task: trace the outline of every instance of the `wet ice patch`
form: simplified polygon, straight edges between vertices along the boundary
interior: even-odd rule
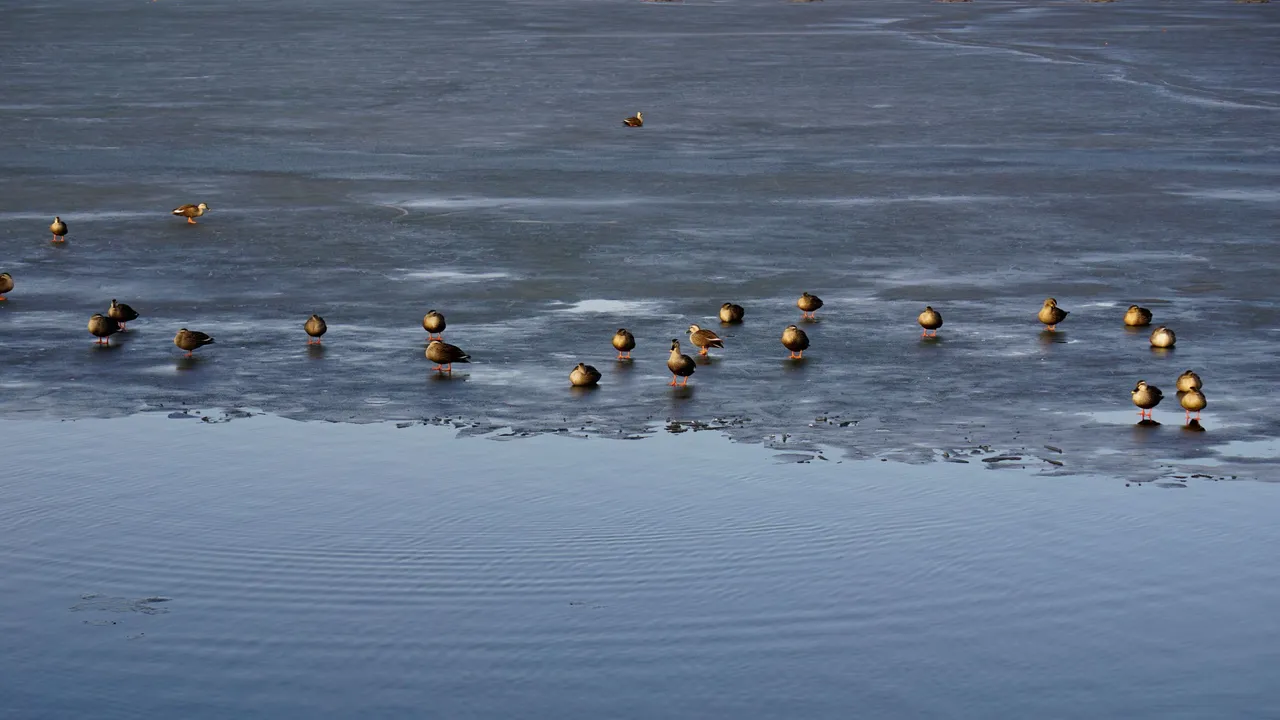
[[[590,299],[577,302],[566,307],[556,308],[558,312],[577,313],[620,314],[627,313],[657,313],[662,312],[662,304],[656,301],[642,300],[631,301],[600,299]]]
[[[1280,201],[1280,190],[1269,188],[1232,188],[1227,189],[1180,191],[1171,193],[1179,196],[1206,199],[1245,201],[1252,202],[1275,202]]]
[[[510,273],[493,271],[487,272],[471,272],[452,270],[431,270],[429,271],[410,271],[405,273],[401,279],[418,279],[457,283],[476,282],[512,278]]]

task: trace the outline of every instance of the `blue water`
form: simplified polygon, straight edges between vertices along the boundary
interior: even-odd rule
[[[629,442],[556,436],[457,439],[443,428],[303,423],[260,417],[219,424],[145,416],[71,423],[0,421],[0,678],[0,716],[19,718],[241,717],[643,718],[680,717],[1266,718],[1280,713],[1277,675],[1280,591],[1271,556],[1279,540],[1275,484],[1192,480],[1165,488],[1090,476],[1048,479],[1017,470],[987,471],[969,465],[854,462],[731,444],[714,433],[685,433]]]

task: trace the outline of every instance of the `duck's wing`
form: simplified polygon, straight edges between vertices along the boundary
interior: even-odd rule
[[[450,362],[460,362],[464,363],[469,362],[470,356],[459,347],[449,344],[443,344],[443,349]]]
[[[197,210],[197,206],[193,204],[186,204],[172,210],[172,214],[177,215],[184,215],[188,213],[194,212]]]

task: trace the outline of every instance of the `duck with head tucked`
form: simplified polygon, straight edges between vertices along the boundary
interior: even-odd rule
[[[175,216],[181,216],[186,218],[188,224],[197,224],[195,218],[203,216],[209,208],[206,203],[201,202],[197,205],[190,204],[186,204],[174,209],[171,214]]]
[[[601,378],[601,373],[594,367],[580,362],[571,372],[569,378],[572,386],[577,387],[587,387],[596,386]]]
[[[802,310],[802,319],[816,320],[816,311],[822,307],[824,303],[819,297],[812,295],[805,291],[797,301],[797,307]]]
[[[7,273],[0,273],[0,301],[3,301],[7,299],[5,295],[13,290],[15,286],[11,274]]]
[[[745,314],[745,310],[742,306],[731,303],[724,303],[719,310],[719,318],[722,323],[727,324],[736,324],[742,322]]]
[[[322,344],[321,338],[327,331],[327,325],[323,318],[317,314],[313,314],[304,324],[304,330],[309,337],[307,344]]]
[[[109,345],[109,337],[119,331],[119,324],[114,320],[101,314],[94,314],[90,319],[88,323],[88,331],[97,338],[96,344],[105,344]]]
[[[126,331],[126,324],[137,319],[140,315],[130,306],[123,303],[118,303],[116,299],[112,299],[107,315],[118,323],[120,331]]]
[[[923,328],[921,337],[936,337],[937,333],[937,329],[943,325],[942,315],[930,306],[926,306],[923,312],[919,314],[917,320],[919,325]]]
[[[1058,307],[1056,299],[1052,298],[1047,298],[1038,313],[1038,320],[1046,326],[1048,331],[1056,331],[1056,324],[1060,323],[1069,315],[1069,311],[1065,311]]]
[[[636,346],[636,342],[632,333],[624,328],[619,328],[611,340],[612,345],[618,353],[617,360],[628,360],[632,359],[631,352]]]
[[[443,332],[447,325],[445,317],[440,313],[434,310],[429,310],[423,318],[422,323],[423,327],[428,333],[428,340],[443,340]]]
[[[1125,325],[1129,327],[1143,327],[1150,324],[1153,316],[1152,312],[1148,309],[1135,305],[1131,305],[1126,312],[1123,320]]]
[[[1173,348],[1176,342],[1176,336],[1173,331],[1164,326],[1158,326],[1152,333],[1150,337],[1150,343],[1153,348],[1164,349]]]
[[[1196,421],[1200,421],[1200,412],[1207,407],[1207,400],[1202,391],[1198,388],[1193,388],[1185,391],[1180,391],[1177,393],[1180,405],[1184,408],[1185,418],[1185,422],[1189,424],[1191,421],[1190,413],[1196,413]]]
[[[706,330],[695,324],[691,324],[689,328],[690,340],[693,345],[699,347],[699,354],[707,357],[709,348],[724,348],[723,340],[716,334],[710,330]]]
[[[1144,381],[1139,381],[1131,393],[1132,400],[1135,405],[1140,408],[1140,416],[1144,419],[1151,419],[1151,410],[1161,402],[1163,395],[1160,389],[1154,386],[1148,384]]]
[[[215,339],[203,332],[197,331],[192,331],[182,327],[176,334],[173,343],[186,352],[186,357],[192,357],[195,350],[206,345],[215,344]]]
[[[436,364],[432,369],[442,372],[452,373],[451,364],[456,363],[470,363],[470,356],[458,347],[439,340],[433,340],[428,345],[425,352],[427,359]]]
[[[628,127],[643,127],[643,116],[642,112],[637,111],[635,115],[624,119],[623,124]]]
[[[793,324],[785,328],[781,337],[781,341],[785,348],[790,352],[789,359],[803,359],[802,354],[809,346],[809,340],[806,333]]]
[[[1191,370],[1187,370],[1179,376],[1176,382],[1176,388],[1178,392],[1184,392],[1192,390],[1199,390],[1202,386],[1202,381],[1198,374]]]
[[[68,228],[66,224],[61,218],[56,216],[49,229],[53,233],[52,242],[57,243],[65,242],[65,237],[68,232]]]
[[[696,364],[693,358],[681,353],[680,342],[676,339],[671,340],[671,351],[667,363],[668,368],[674,375],[669,385],[673,386],[677,385],[677,379],[683,376],[684,380],[680,385],[687,385],[688,379],[695,372]]]

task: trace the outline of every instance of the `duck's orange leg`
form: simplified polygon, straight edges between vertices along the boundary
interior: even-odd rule
[[[185,354],[186,359],[187,358],[194,358],[193,351],[190,351]]]
[[[194,218],[192,217],[188,217],[187,219],[187,223],[190,224],[197,224]]]
[[[444,371],[449,373],[450,375],[452,371],[451,367],[451,363],[445,364]]]
[[[687,377],[686,375],[681,384],[682,387],[687,385],[689,379],[688,375]]]
[[[673,375],[672,379],[668,386],[676,386],[677,384],[678,376],[677,376],[673,374]]]
[[[700,355],[704,356],[708,355],[708,351],[707,347],[702,347],[699,352]]]
[[[0,301],[4,301],[8,299],[3,295],[0,295]]]

